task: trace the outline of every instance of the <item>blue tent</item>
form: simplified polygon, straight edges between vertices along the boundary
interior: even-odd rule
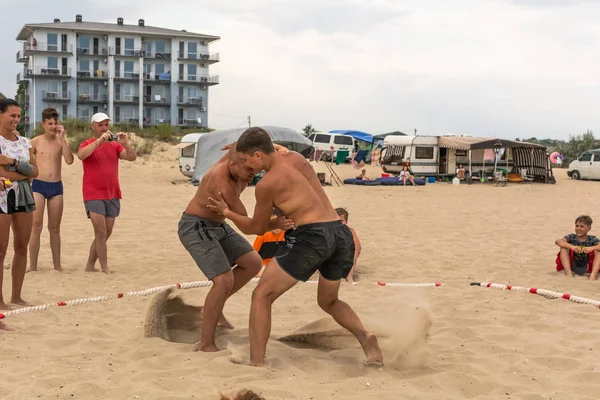
[[[328,132],[330,133],[334,133],[350,135],[356,139],[370,143],[374,142],[373,141],[373,136],[367,133],[359,131],[351,130],[332,130]]]

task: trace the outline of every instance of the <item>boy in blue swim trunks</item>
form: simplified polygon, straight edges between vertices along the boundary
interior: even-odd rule
[[[38,165],[39,175],[32,183],[32,188],[36,204],[36,209],[33,215],[33,226],[29,244],[30,260],[30,266],[27,272],[37,271],[41,232],[43,227],[44,212],[47,203],[48,215],[48,227],[54,270],[62,271],[60,252],[61,245],[60,228],[63,210],[63,185],[61,179],[62,157],[69,166],[73,163],[74,157],[66,138],[64,127],[60,125],[58,112],[53,108],[47,108],[42,111],[42,125],[44,133],[32,139],[31,143]]]

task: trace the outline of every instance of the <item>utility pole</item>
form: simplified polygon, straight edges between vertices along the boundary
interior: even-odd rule
[[[248,116],[247,118],[248,122],[248,126],[251,127],[251,116]]]

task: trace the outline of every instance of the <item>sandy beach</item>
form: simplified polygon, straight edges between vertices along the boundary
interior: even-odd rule
[[[417,187],[326,187],[334,206],[346,207],[364,248],[358,264],[359,285],[342,284],[341,298],[353,306],[368,327],[380,335],[386,361],[383,367],[366,366],[361,348],[336,330],[316,303],[316,284],[300,283],[274,303],[272,336],[267,349],[267,369],[234,364],[231,358],[248,358],[248,317],[252,283],[229,300],[224,311],[236,329],[218,331],[217,345],[225,350],[211,355],[192,351],[192,345],[143,337],[143,325],[151,295],[46,310],[8,317],[5,321],[14,331],[0,331],[0,399],[212,399],[248,387],[268,399],[555,399],[597,399],[600,392],[600,369],[598,361],[600,309],[559,299],[469,286],[470,282],[493,282],[554,290],[600,300],[600,283],[581,278],[569,279],[555,272],[556,239],[572,231],[577,215],[590,214],[596,221],[590,234],[600,233],[600,216],[596,202],[600,195],[600,182],[571,181],[563,170],[556,170],[557,185],[514,184],[501,188],[477,184],[469,186],[436,183]],[[63,273],[53,272],[47,230],[43,231],[38,272],[27,274],[22,296],[34,305],[136,290],[168,284],[205,279],[179,241],[176,231],[179,217],[196,189],[179,171],[174,149],[121,164],[122,210],[108,245],[111,276],[83,271],[93,233],[83,207],[81,191],[82,167],[78,158],[72,166],[64,166],[65,208],[62,225]],[[302,336],[309,344],[275,340],[314,322],[325,331]],[[441,282],[441,287],[417,288],[377,287],[376,281],[412,283]],[[185,302],[201,306],[208,288],[179,290]],[[4,295],[10,297],[11,242],[5,264]],[[351,165],[333,166],[342,179],[359,174]],[[254,206],[254,188],[247,189],[241,197],[251,214]],[[381,175],[381,168],[368,167],[368,175]],[[314,169],[327,171],[321,162]]]

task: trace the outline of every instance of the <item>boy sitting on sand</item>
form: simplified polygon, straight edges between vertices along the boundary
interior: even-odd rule
[[[581,215],[575,221],[575,232],[567,235],[555,241],[556,245],[560,247],[560,251],[557,256],[556,263],[556,267],[557,271],[565,270],[567,276],[573,277],[573,273],[580,275],[590,272],[590,280],[596,280],[600,267],[600,257],[597,255],[600,250],[600,240],[596,237],[587,233],[591,230],[592,222],[592,218],[586,215]]]
[[[355,285],[356,285],[353,278],[353,275],[355,271],[357,258],[358,258],[361,252],[361,245],[358,237],[354,229],[348,226],[351,230],[355,246],[355,250],[352,268],[347,277],[346,281]],[[349,214],[347,210],[341,207],[335,209],[335,210],[343,224],[346,225],[348,224],[348,220]]]
[[[277,252],[286,242],[284,235],[285,235],[285,230],[280,229],[276,229],[265,233],[264,235],[257,236],[253,244],[254,250],[260,255],[263,265],[260,271],[255,277],[261,277],[266,267]],[[281,215],[277,209],[273,208],[272,216],[279,218]]]
[[[366,169],[362,169],[361,175],[357,176],[356,179],[365,180],[370,180],[366,175]]]

